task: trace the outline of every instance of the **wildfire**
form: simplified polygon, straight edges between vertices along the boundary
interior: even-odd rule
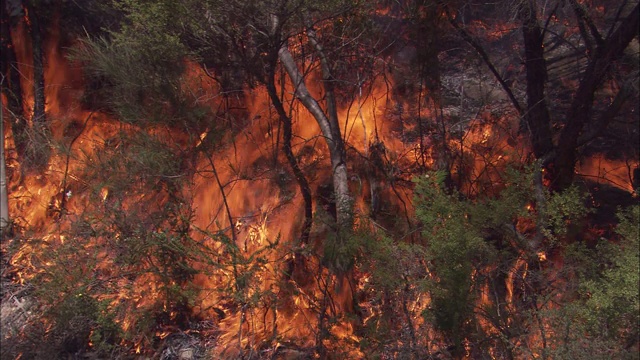
[[[36,176],[21,176],[18,161],[10,161],[11,213],[18,214],[16,223],[34,232],[34,241],[22,243],[11,259],[20,285],[41,276],[50,281],[48,270],[70,258],[68,278],[56,279],[69,288],[80,286],[76,299],[90,297],[94,289],[108,289],[95,299],[95,312],[110,310],[116,316],[110,320],[125,334],[153,318],[157,323],[151,332],[122,341],[138,355],[147,353],[153,339],[168,342],[174,333],[201,333],[216,338],[210,354],[215,357],[234,358],[254,348],[275,355],[294,342],[301,348],[334,350],[346,358],[364,358],[361,328],[382,331],[388,325],[410,335],[392,346],[417,345],[435,353],[439,336],[424,315],[433,305],[428,294],[407,284],[397,304],[385,298],[367,297],[374,277],[351,264],[336,272],[321,260],[330,236],[330,204],[314,194],[314,227],[307,243],[298,241],[304,219],[304,201],[281,150],[281,126],[265,88],[244,89],[245,113],[228,121],[233,127],[214,148],[206,148],[210,137],[218,136],[213,128],[199,129],[192,137],[173,129],[150,126],[148,130],[124,124],[104,113],[80,108],[83,90],[81,69],[73,68],[60,49],[58,25],[55,21],[46,47],[46,113],[51,120],[52,138],[65,151],[54,151],[44,172]],[[475,117],[461,120],[444,134],[422,133],[423,129],[396,114],[410,108],[410,100],[392,100],[390,80],[382,76],[371,79],[371,92],[361,92],[338,110],[343,136],[353,161],[350,184],[359,226],[369,224],[373,233],[384,233],[386,224],[369,219],[375,200],[386,201],[387,211],[397,212],[402,208],[407,219],[413,216],[411,187],[397,185],[408,180],[422,157],[422,168],[448,168],[462,194],[469,198],[497,193],[504,186],[503,170],[515,162],[522,163],[528,150],[517,130],[518,117],[479,110]],[[117,135],[143,132],[188,154],[193,149],[193,175],[170,175],[190,177],[183,187],[170,194],[161,181],[156,196],[128,185],[122,188],[88,181],[88,169],[99,164],[104,153],[126,147]],[[331,182],[330,156],[316,121],[294,98],[295,89],[288,79],[277,79],[293,121],[294,139],[291,148],[314,192]],[[514,319],[499,312],[517,313],[518,296],[526,296],[525,282],[530,271],[525,253],[519,253],[504,276],[503,299],[493,292],[488,280],[482,280],[476,307],[497,312],[509,326]],[[579,164],[576,171],[583,176],[633,193],[633,164],[597,155]],[[193,102],[215,108],[226,102],[219,87],[202,67],[187,61],[183,85],[193,96]],[[29,65],[30,46],[22,23],[13,34],[21,71],[25,78],[25,114],[33,113],[33,71]],[[163,230],[167,222],[188,218],[190,222],[180,235],[193,241],[199,253],[170,258],[187,247]],[[190,209],[172,219],[148,220],[176,194],[189,200]],[[184,271],[184,280],[172,279],[168,269],[159,264],[160,254],[128,258],[129,253],[153,246],[166,252],[168,259]],[[134,218],[121,227],[109,223],[102,228],[74,222],[90,210],[115,217]],[[438,111],[425,106],[411,114],[419,121],[459,116],[453,108]],[[495,42],[514,30],[506,25],[491,26],[476,22],[471,25]],[[482,331],[496,338],[502,336],[500,325],[483,316],[476,321]],[[400,306],[405,318],[383,323],[384,306]],[[413,265],[426,281],[439,281],[426,264]],[[18,159],[12,132],[4,140],[11,159]],[[515,231],[523,233],[534,228],[529,219],[520,220]],[[533,253],[540,263],[553,261],[553,255],[542,250]],[[184,330],[196,321],[212,322],[205,330]],[[462,340],[467,359],[473,357],[471,344]],[[97,332],[90,330],[88,346],[94,349]],[[533,216],[537,205],[529,202],[523,209]],[[480,282],[481,272],[475,269],[471,279]],[[71,229],[87,237],[79,240],[70,234]],[[189,293],[189,298],[174,300],[179,292]],[[418,329],[430,339],[415,339]],[[359,312],[357,321],[348,316],[356,308]],[[381,7],[376,13],[386,15],[389,10]],[[409,283],[407,273],[397,275]],[[92,279],[82,284],[82,274]],[[121,273],[123,262],[130,270]],[[310,89],[316,96],[323,89]],[[442,148],[456,155],[447,157]]]
[[[633,169],[640,168],[640,163],[635,163],[627,161],[609,159],[602,155],[598,154],[579,163],[576,169],[576,173],[588,180],[592,180],[600,184],[605,184],[633,193],[634,189]]]
[[[283,292],[281,258],[291,258],[290,249],[278,245],[277,238],[284,244],[290,244],[295,238],[301,223],[301,199],[293,193],[283,193],[282,185],[271,180],[264,164],[273,154],[274,119],[266,93],[259,89],[246,93],[250,109],[247,121],[232,140],[235,144],[209,158],[203,156],[199,161],[199,171],[195,177],[192,192],[196,214],[193,227],[212,233],[224,232],[231,228],[235,233],[236,244],[244,254],[238,266],[252,274],[252,283],[243,295],[246,299],[272,294],[276,297],[253,308],[246,304],[238,311],[218,310],[231,305],[230,300],[216,294],[214,289],[239,282],[236,270],[228,266],[209,276],[198,275],[194,281],[202,290],[194,310],[198,317],[214,318],[224,314],[218,323],[220,334],[216,353],[227,357],[269,340],[273,334],[303,340],[301,344],[311,347],[316,336],[312,331],[318,324],[317,309],[327,296],[322,290],[322,280],[333,284],[338,280],[325,269],[303,287],[290,283],[295,289],[290,301],[284,302],[276,296]],[[49,87],[47,111],[55,121],[69,124],[75,119],[87,119],[78,141],[70,150],[72,155],[60,155],[52,157],[47,176],[27,180],[13,194],[21,201],[14,201],[12,211],[28,214],[26,224],[40,224],[40,231],[57,233],[68,224],[50,222],[46,209],[50,202],[60,191],[58,186],[66,178],[74,197],[67,196],[67,207],[73,211],[80,211],[89,198],[79,187],[83,163],[97,157],[106,140],[117,132],[118,124],[101,113],[90,114],[76,106],[62,106],[63,99],[70,103],[80,95],[77,89],[71,92],[63,85],[75,76],[52,42],[48,52],[50,66],[46,82],[57,85]],[[370,94],[358,99],[356,105],[339,112],[346,124],[345,138],[356,151],[367,155],[374,141],[383,145],[390,155],[423,151],[397,137],[388,121],[384,120],[388,104],[387,84],[381,80]],[[134,306],[116,320],[124,331],[134,329],[136,322],[134,311],[150,306],[160,295],[155,276],[141,276],[132,282],[121,279],[116,284],[122,290],[105,299],[112,309],[129,302]],[[316,122],[298,106],[294,125],[298,139],[294,145],[293,152],[302,154],[311,146],[311,155],[301,158],[303,167],[314,167],[316,187],[330,175],[316,164],[327,161],[326,150],[314,144],[320,133]],[[342,344],[349,344],[348,355],[354,359],[364,356],[355,346],[360,340],[349,321],[343,321],[331,329],[332,340],[326,339],[322,343],[329,348]],[[478,126],[470,135],[467,146],[486,145],[495,137],[489,126]],[[430,305],[428,297],[408,300],[414,326],[424,326],[420,312]],[[96,264],[95,271],[107,276],[114,265],[109,253],[102,252],[97,257],[102,263]],[[332,296],[337,316],[351,300],[349,292],[337,293]],[[40,250],[24,246],[14,258],[15,264],[37,257]],[[223,257],[227,250],[209,236],[201,236],[201,241]],[[99,196],[105,206],[110,201],[111,191],[107,186],[98,189]],[[133,341],[135,354],[144,353],[145,340],[140,338]],[[367,214],[368,203],[358,193],[358,212]],[[380,310],[370,307],[370,313],[364,320],[365,325],[377,317]],[[157,339],[166,339],[173,331],[169,329],[155,332]],[[189,75],[192,79],[202,78],[197,69],[190,68]],[[196,147],[201,146],[207,136],[207,130],[199,135]],[[65,174],[60,171],[68,156],[72,160]],[[110,239],[98,238],[92,246],[98,248]],[[321,265],[312,261],[307,264],[310,269],[322,269]],[[55,237],[55,242],[63,244],[68,241],[64,235]],[[318,233],[311,243],[320,243],[322,234]],[[199,91],[211,86],[198,81]],[[130,206],[143,199],[134,199],[125,202]],[[218,179],[212,182],[210,174],[215,171]],[[291,188],[292,179],[283,179]],[[410,157],[397,159],[409,163]],[[63,134],[57,131],[56,135],[62,139]],[[366,276],[359,283],[367,283]],[[228,211],[233,218],[224,215]],[[21,272],[20,281],[25,281]],[[242,155],[235,150],[242,149]]]

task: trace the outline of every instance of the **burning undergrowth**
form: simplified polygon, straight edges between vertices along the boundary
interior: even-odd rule
[[[102,79],[103,109],[85,110],[79,104],[88,101],[81,86],[60,85],[79,76],[51,44],[48,62],[60,72],[49,72],[48,113],[51,131],[42,145],[50,151],[44,169],[36,175],[19,161],[13,132],[8,134],[11,210],[15,215],[11,240],[3,243],[2,357],[9,358],[73,357],[187,359],[214,358],[480,358],[559,357],[578,351],[606,356],[631,354],[637,344],[637,300],[627,293],[638,265],[630,255],[637,246],[637,209],[621,212],[618,228],[610,224],[611,242],[598,239],[603,230],[588,221],[596,217],[587,205],[593,200],[574,187],[558,193],[543,189],[544,172],[530,156],[518,116],[492,94],[499,87],[483,74],[469,77],[442,68],[442,93],[430,93],[393,66],[410,65],[381,55],[379,61],[365,61],[372,71],[355,74],[357,82],[337,91],[350,93],[336,108],[348,166],[353,227],[338,227],[331,156],[319,124],[294,97],[297,90],[282,70],[273,80],[286,116],[278,112],[266,88],[255,84],[230,93],[209,68],[187,61],[162,42],[154,43],[174,70],[159,79],[153,65],[138,73],[136,64],[149,64],[155,53],[135,53],[117,40],[93,45],[116,47],[130,67],[122,67],[108,56],[98,59],[108,71],[92,75]],[[630,196],[633,180],[623,172],[632,166],[597,156],[606,166],[587,161],[578,170]],[[303,59],[311,97],[328,97],[317,63]],[[312,191],[313,225],[305,237],[305,189],[291,163],[295,163]],[[282,152],[286,120],[291,121],[290,157]],[[302,43],[317,35],[311,32],[296,37]],[[442,55],[440,60],[461,64],[455,56]],[[349,24],[338,22],[326,28],[347,29]],[[293,46],[296,57],[311,49]],[[413,51],[409,46],[400,52],[409,58]],[[584,334],[588,344],[574,337],[574,333]]]

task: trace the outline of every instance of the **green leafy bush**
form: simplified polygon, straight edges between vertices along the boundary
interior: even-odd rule
[[[423,227],[424,246],[427,260],[434,275],[424,288],[431,295],[431,304],[424,315],[454,344],[454,353],[464,341],[474,356],[502,353],[506,356],[537,356],[557,358],[635,358],[633,349],[637,349],[639,316],[638,294],[639,274],[638,206],[622,211],[617,229],[620,241],[602,239],[596,247],[578,238],[572,238],[570,230],[584,232],[591,230],[581,227],[590,212],[584,197],[575,186],[560,193],[543,192],[543,204],[537,203],[531,173],[511,170],[506,173],[505,187],[497,197],[468,199],[444,187],[444,174],[429,174],[416,180],[415,202],[417,218]],[[547,254],[563,254],[563,266],[547,261]]]

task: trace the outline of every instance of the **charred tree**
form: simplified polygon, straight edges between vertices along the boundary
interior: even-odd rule
[[[4,239],[4,230],[10,223],[9,211],[8,204],[8,191],[6,179],[5,168],[4,133],[4,128],[3,109],[0,108],[0,239]]]
[[[546,62],[544,56],[543,32],[538,22],[536,11],[535,0],[530,0],[520,5],[519,14],[523,23],[522,29],[525,52],[525,63],[527,87],[527,109],[525,113],[525,117],[529,131],[534,154],[537,158],[541,158],[552,150],[553,146],[551,128],[551,121],[545,94],[545,87],[547,79],[547,71]]]
[[[19,158],[22,159],[25,150],[26,142],[26,132],[27,124],[24,117],[23,108],[22,90],[15,49],[12,38],[13,25],[22,14],[22,7],[11,8],[7,2],[7,7],[2,9],[1,28],[1,55],[0,62],[2,77],[2,92],[5,96],[7,101],[7,108],[16,150]]]
[[[593,119],[594,105],[597,92],[611,74],[612,64],[621,58],[625,50],[638,33],[639,21],[639,11],[637,3],[631,10],[627,10],[627,3],[622,3],[617,10],[616,18],[608,32],[598,30],[597,26],[581,5],[574,1],[570,3],[577,20],[577,27],[583,39],[586,50],[584,57],[586,64],[577,74],[578,86],[560,117],[556,118],[552,116],[546,87],[550,84],[546,59],[545,36],[551,34],[550,21],[556,14],[559,4],[546,13],[539,13],[539,5],[536,0],[528,0],[520,4],[517,13],[521,25],[524,56],[526,106],[522,111],[510,85],[503,80],[495,69],[490,69],[509,97],[515,108],[525,118],[533,153],[547,170],[552,190],[563,190],[572,184],[576,165],[582,146],[605,130],[609,123],[620,111],[622,106],[631,96],[623,85],[606,109],[600,111],[600,116]],[[487,50],[467,32],[453,16],[448,15],[451,23],[461,35],[478,53],[487,64]],[[541,16],[549,16],[542,26]],[[569,43],[568,39],[560,38],[561,42]],[[563,36],[556,32],[553,36]],[[626,13],[626,17],[619,16]]]
[[[44,72],[43,49],[42,33],[41,24],[41,20],[36,9],[30,1],[24,1],[27,10],[30,26],[30,33],[32,44],[33,57],[34,105],[32,121],[35,128],[43,128],[46,122],[45,115],[45,87]]]
[[[33,1],[23,1],[23,5],[27,16],[27,23],[31,40],[32,50],[33,78],[33,110],[31,118],[31,127],[26,138],[25,153],[24,160],[22,164],[22,170],[32,171],[33,170],[38,171],[44,169],[48,163],[51,154],[50,143],[50,133],[46,119],[45,107],[46,101],[45,95],[44,62],[43,36],[46,22],[43,16],[45,4],[40,4]]]
[[[573,182],[574,170],[577,159],[578,141],[586,125],[592,121],[592,111],[596,92],[602,84],[605,77],[610,71],[613,62],[620,58],[631,41],[638,35],[640,10],[637,4],[621,23],[597,48],[583,75],[573,100],[566,116],[566,124],[561,133],[559,138],[552,176],[554,187],[562,190]]]

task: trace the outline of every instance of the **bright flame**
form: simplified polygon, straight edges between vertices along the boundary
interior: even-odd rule
[[[608,159],[605,156],[598,154],[582,161],[576,166],[576,172],[587,180],[591,180],[598,183],[610,185],[629,192],[633,193],[633,169],[640,167],[640,163]]]

